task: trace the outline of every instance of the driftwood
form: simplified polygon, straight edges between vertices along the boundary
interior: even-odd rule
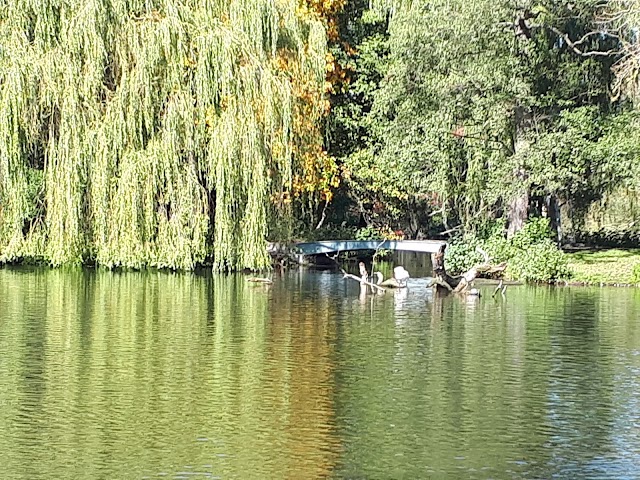
[[[360,277],[347,273],[343,268],[341,270],[343,274],[344,278],[348,278],[353,279],[357,281],[362,285],[368,286],[381,292],[386,292],[385,288],[381,287],[381,286],[371,282],[367,281],[368,275],[366,268],[363,262],[359,262],[359,268],[361,276]]]
[[[500,282],[496,288],[492,296],[492,298],[495,298],[499,291],[504,298],[505,294],[507,286],[505,285],[503,285],[503,280],[500,280]]]
[[[478,247],[477,251],[483,255],[485,263],[475,266],[461,276],[451,276],[446,271],[444,261],[446,245],[442,245],[437,253],[431,255],[434,277],[431,286],[435,287],[437,292],[456,293],[466,293],[469,287],[479,274],[494,274],[502,272],[506,269],[506,263],[498,265],[491,265],[489,255]]]
[[[386,292],[385,288],[381,287],[381,286],[364,280],[360,277],[358,277],[355,275],[350,274],[343,270],[342,271],[344,278],[348,278],[353,279],[359,282],[363,285],[365,285],[373,288],[379,290],[377,291]]]
[[[365,285],[369,287],[373,288],[379,291],[380,292],[385,292],[386,290],[382,287],[381,286],[374,283],[369,282],[366,280],[367,276],[366,273],[366,269],[364,275],[360,277],[356,277],[356,276],[346,272],[344,269],[341,269],[344,276],[344,278],[350,278],[359,282],[360,282],[361,285]]]
[[[340,268],[344,278],[349,278],[358,281],[363,286],[368,286],[380,292],[385,292],[386,288],[406,288],[406,282],[409,277],[409,273],[402,267],[398,266],[394,268],[394,277],[388,279],[383,281],[382,273],[378,272],[374,272],[372,276],[377,278],[375,283],[369,281],[370,278],[365,265],[363,262],[359,262],[359,269],[360,277],[347,273],[344,269]]]
[[[383,281],[380,285],[385,287],[394,288],[406,288],[406,285],[401,285],[399,281],[394,278],[390,278],[388,279]]]
[[[379,272],[374,272],[372,276],[376,277],[376,283],[369,281],[369,275],[363,262],[359,262],[359,267],[360,277],[348,273],[343,269],[341,269],[344,277],[356,280],[363,285],[368,286],[381,292],[385,292],[387,290],[383,287],[392,288],[406,288],[406,281],[409,277],[408,272],[403,267],[399,266],[394,269],[394,277],[388,279],[383,281],[383,275]]]

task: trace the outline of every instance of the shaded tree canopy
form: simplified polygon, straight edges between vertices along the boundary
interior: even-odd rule
[[[363,215],[368,223],[402,225],[412,233],[444,231],[456,225],[468,231],[500,218],[512,221],[519,200],[524,215],[553,198],[557,204],[570,204],[573,211],[584,209],[630,177],[638,156],[635,111],[613,94],[622,46],[619,38],[604,29],[603,16],[612,6],[602,2],[517,2],[505,1],[454,1],[374,2],[374,12],[364,9],[358,20],[351,16],[350,31],[362,31],[345,63],[355,65],[352,84],[334,96],[334,124],[332,132],[341,140],[330,145],[346,171],[344,193],[354,203],[353,213]],[[358,130],[352,126],[354,105],[358,106]],[[378,23],[369,20],[377,15]]]

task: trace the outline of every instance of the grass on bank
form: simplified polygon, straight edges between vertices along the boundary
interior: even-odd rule
[[[569,267],[573,273],[571,281],[593,284],[640,284],[640,249],[608,249],[606,250],[587,250],[567,253]]]

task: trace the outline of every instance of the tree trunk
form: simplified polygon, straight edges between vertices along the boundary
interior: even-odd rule
[[[445,293],[452,292],[460,283],[460,278],[451,277],[446,271],[444,261],[446,245],[442,245],[437,253],[431,254],[432,265],[434,276],[434,280],[432,284],[438,293]]]
[[[511,238],[517,232],[523,228],[528,216],[529,198],[528,186],[526,189],[522,189],[520,193],[511,201],[508,212],[508,221],[507,238]],[[523,184],[525,183],[526,179],[525,172],[520,171],[515,174],[516,179]]]
[[[553,233],[556,243],[561,244],[562,240],[561,217],[560,213],[560,209],[558,201],[555,195],[548,195],[545,199],[545,205],[548,217],[550,221],[550,227]]]
[[[435,288],[437,293],[441,294],[456,293],[466,293],[468,289],[479,273],[484,273],[495,274],[503,272],[506,268],[506,263],[498,265],[491,265],[489,257],[485,252],[478,248],[477,250],[484,256],[485,262],[472,268],[462,275],[454,277],[448,274],[445,267],[444,261],[446,245],[442,245],[437,253],[433,253],[431,256],[434,278],[431,285]]]
[[[529,142],[526,136],[526,132],[530,128],[532,120],[531,112],[528,108],[519,105],[515,109],[515,124],[513,144],[513,156],[517,165],[513,172],[513,176],[515,184],[515,194],[510,203],[507,215],[508,223],[507,237],[510,238],[518,231],[523,228],[528,216],[529,200],[529,192],[528,173],[522,164],[522,159],[526,151],[529,147]]]

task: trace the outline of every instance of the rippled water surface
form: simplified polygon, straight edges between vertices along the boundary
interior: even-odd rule
[[[242,276],[12,269],[0,269],[0,479],[119,479],[174,478],[271,479],[351,478],[364,479],[435,478],[640,479],[640,290],[509,286],[505,298],[491,299],[492,287],[484,287],[482,299],[434,298],[421,279],[412,280],[409,289],[380,295],[361,294],[358,284],[334,273],[294,271],[275,277],[273,286],[250,283]]]

